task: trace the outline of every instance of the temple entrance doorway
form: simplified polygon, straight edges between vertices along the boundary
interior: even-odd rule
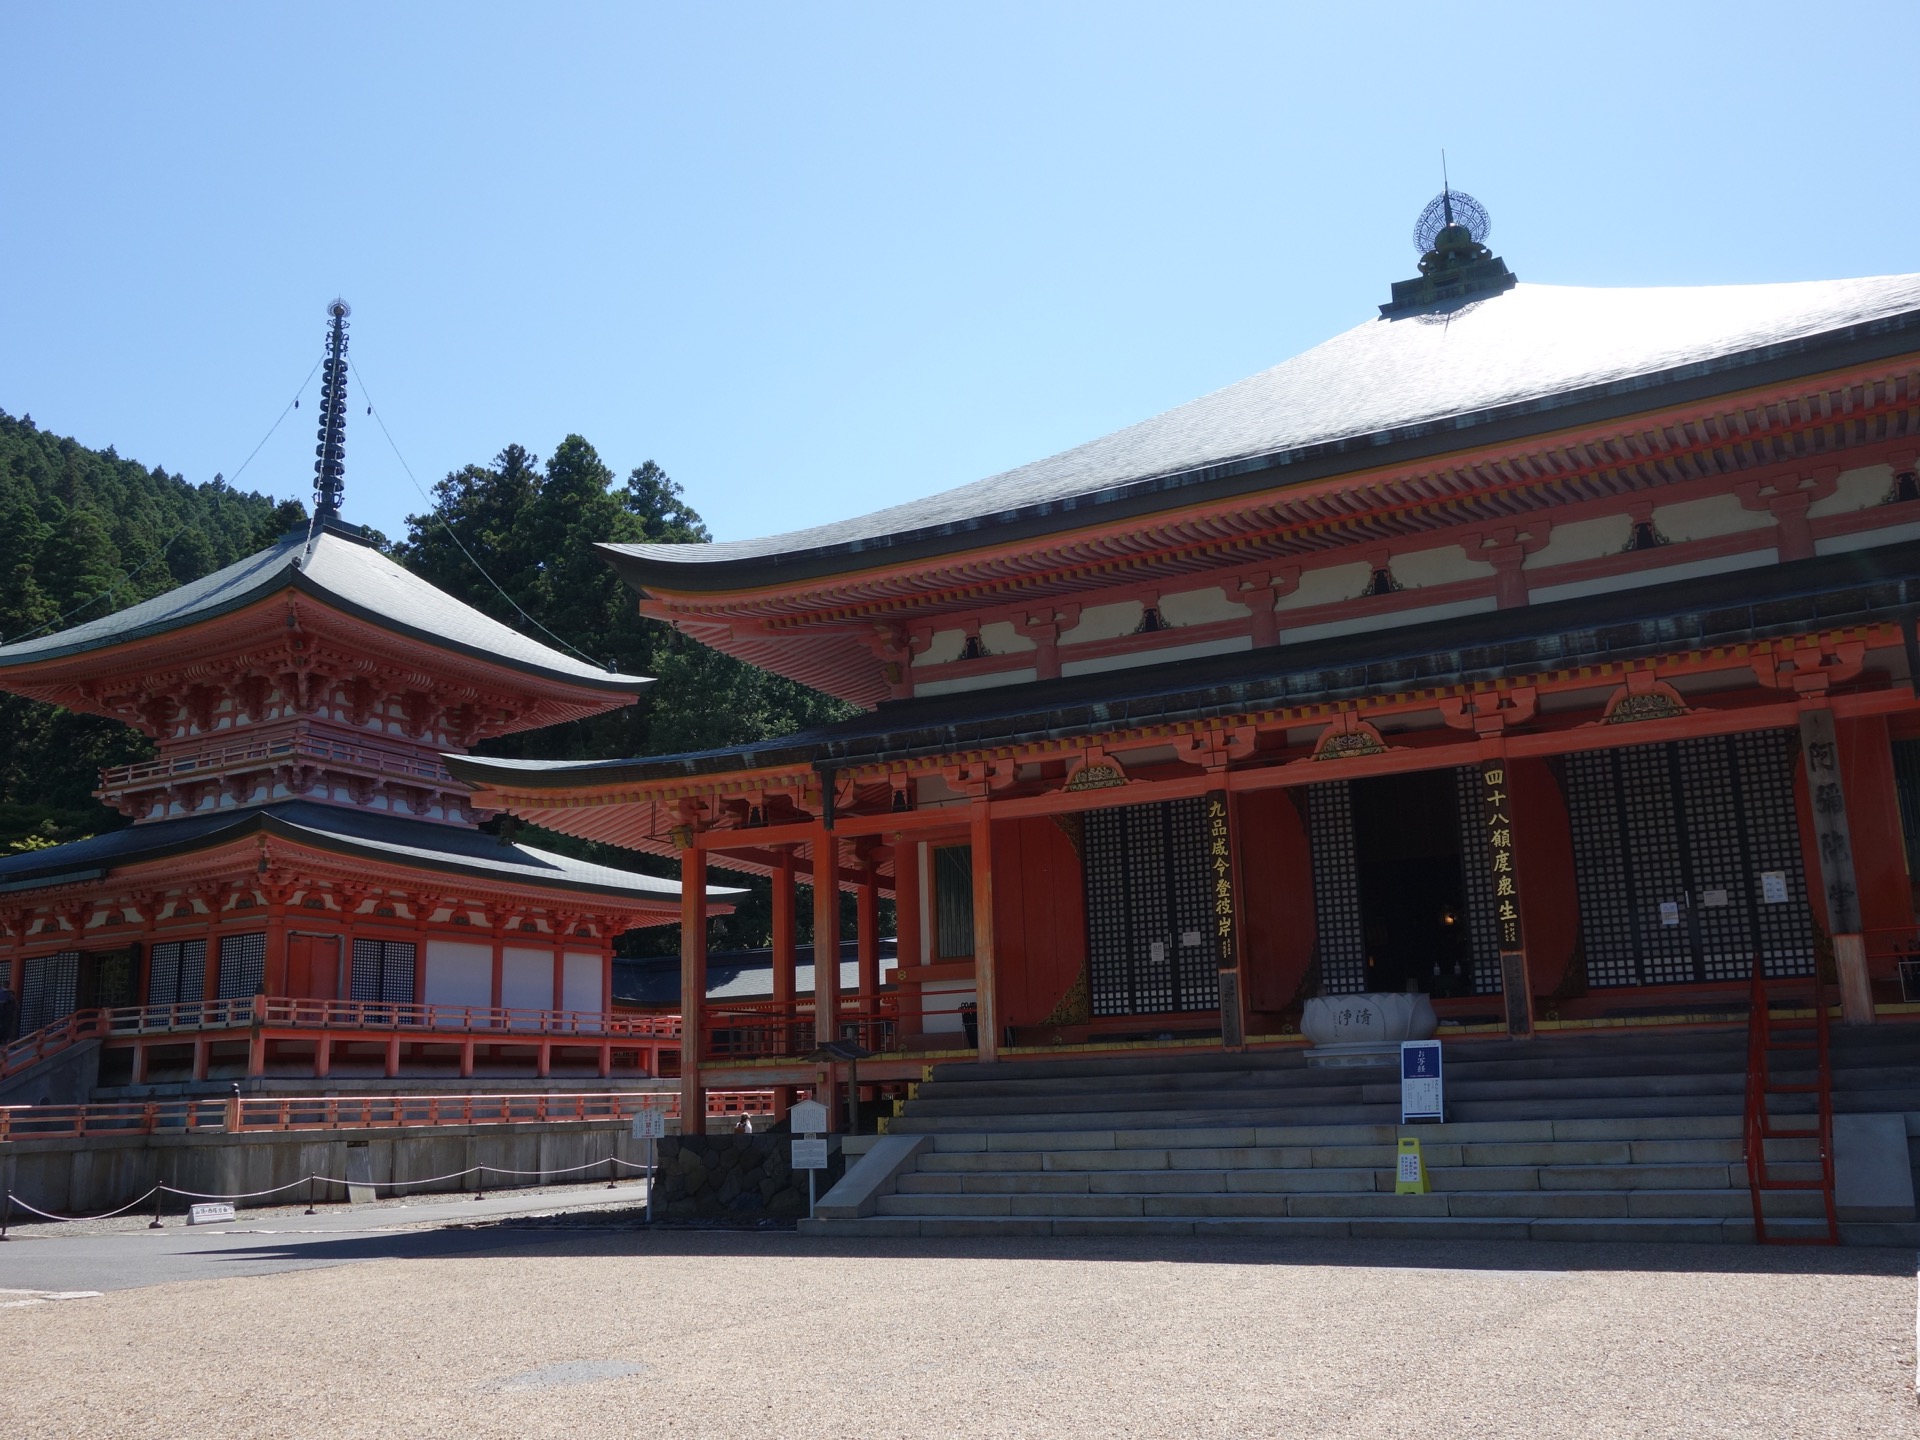
[[[1456,777],[1450,769],[1357,779],[1351,789],[1355,868],[1357,872],[1366,973],[1365,989],[1374,992],[1417,990],[1436,996],[1470,995],[1473,989]]]

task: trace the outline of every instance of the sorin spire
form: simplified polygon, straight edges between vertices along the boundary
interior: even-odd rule
[[[321,393],[314,498],[316,526],[337,519],[344,490],[344,440],[347,380],[347,318],[351,312],[349,304],[337,298],[326,308],[331,320]]]

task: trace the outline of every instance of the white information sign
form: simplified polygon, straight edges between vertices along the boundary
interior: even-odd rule
[[[828,1142],[824,1139],[796,1139],[791,1142],[792,1154],[792,1168],[796,1170],[817,1171],[828,1167]]]
[[[1421,1157],[1418,1151],[1403,1151],[1398,1154],[1396,1179],[1397,1183],[1408,1183],[1417,1185],[1421,1178]]]
[[[236,1219],[235,1205],[220,1201],[219,1203],[197,1203],[190,1206],[189,1225],[195,1225],[231,1221]]]
[[[824,1133],[827,1129],[827,1108],[818,1101],[805,1100],[793,1104],[788,1112],[791,1131],[799,1135],[815,1135]]]
[[[664,1138],[666,1133],[666,1116],[664,1110],[649,1108],[636,1112],[632,1119],[632,1138],[651,1140]]]
[[[1785,871],[1761,872],[1762,902],[1771,904],[1788,903],[1789,897]]]
[[[1677,901],[1662,901],[1659,906],[1659,911],[1661,924],[1666,927],[1676,927],[1680,925],[1681,921],[1680,907]]]
[[[1443,1121],[1444,1110],[1441,1046],[1439,1040],[1403,1041],[1401,1047],[1402,1090],[1401,1122],[1424,1121]]]

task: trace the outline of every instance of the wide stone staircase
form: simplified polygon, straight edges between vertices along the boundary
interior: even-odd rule
[[[813,1233],[923,1236],[1167,1235],[1694,1241],[1750,1241],[1753,1231],[1742,1136],[1747,1036],[1743,1030],[1555,1035],[1524,1042],[1460,1041],[1446,1046],[1447,1124],[1398,1126],[1398,1074],[1390,1068],[1309,1067],[1301,1050],[1014,1061],[938,1067],[891,1123],[887,1143],[901,1160],[863,1206],[824,1206]],[[1851,1032],[1835,1046],[1835,1108],[1920,1113],[1920,1026]],[[1825,1235],[1823,1196],[1817,1189],[1766,1197],[1770,1233]],[[1420,1138],[1432,1193],[1395,1194],[1396,1143],[1403,1134]],[[1773,1144],[1774,1174],[1818,1179],[1817,1147],[1811,1139]]]

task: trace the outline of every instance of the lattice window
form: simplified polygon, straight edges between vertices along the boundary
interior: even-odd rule
[[[204,998],[204,982],[206,943],[204,939],[155,943],[150,950],[147,1004],[154,1006],[197,1003]]]
[[[261,931],[247,934],[221,936],[220,940],[216,999],[248,998],[264,992],[265,935]]]
[[[1815,969],[1813,926],[1794,792],[1797,736],[1788,730],[1743,733],[1732,737],[1733,753],[1739,774],[1749,855],[1747,881],[1764,973],[1769,976],[1810,975]],[[1766,903],[1760,877],[1771,871],[1783,875],[1788,899],[1784,902]]]
[[[26,961],[21,992],[19,1033],[24,1036],[66,1017],[76,1009],[80,952],[70,950],[28,957]]]
[[[416,948],[413,942],[356,938],[353,942],[350,982],[351,999],[364,1002],[404,1004],[413,1003]]]
[[[1595,987],[1630,985],[1638,981],[1638,949],[1634,918],[1634,898],[1630,883],[1611,751],[1568,755],[1564,766],[1577,891],[1588,980]]]
[[[935,899],[937,960],[972,959],[975,948],[972,851],[969,845],[938,846],[933,850]]]
[[[1499,931],[1491,846],[1488,838],[1482,773],[1478,766],[1462,766],[1455,769],[1461,864],[1464,884],[1472,985],[1474,994],[1498,994],[1503,990],[1499,958]]]
[[[1174,1008],[1181,1011],[1200,1011],[1219,1008],[1218,951],[1212,942],[1214,914],[1204,801],[1200,796],[1169,802],[1165,807],[1172,882],[1171,886],[1175,999]]]
[[[1774,730],[1651,745],[1567,757],[1567,791],[1589,984],[1599,986],[1745,980],[1757,948],[1770,975],[1810,974],[1813,960],[1812,927],[1793,796],[1793,742],[1790,732]],[[1785,902],[1766,903],[1762,876],[1779,872],[1788,888]]]
[[[1326,994],[1357,993],[1366,989],[1365,950],[1349,781],[1335,781],[1308,786],[1308,815],[1322,992]]]
[[[1208,941],[1211,918],[1211,878],[1206,862],[1203,800],[1196,798],[1088,812],[1084,825],[1084,870],[1088,920],[1090,998],[1092,1013],[1100,1017],[1218,1009],[1217,958]]]

